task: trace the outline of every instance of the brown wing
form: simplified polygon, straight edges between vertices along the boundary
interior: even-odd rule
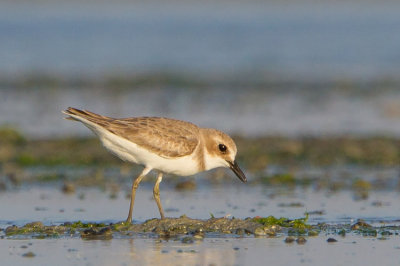
[[[131,141],[142,147],[152,151],[161,156],[166,158],[179,157],[191,154],[195,149],[199,142],[198,138],[199,128],[195,125],[188,122],[172,119],[156,117],[143,117],[116,119],[96,114],[85,110],[83,111],[73,108],[69,108],[66,113],[71,113],[82,117],[103,127],[114,134]]]

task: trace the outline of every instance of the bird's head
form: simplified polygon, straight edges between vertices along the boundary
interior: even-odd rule
[[[205,145],[206,149],[205,153],[206,165],[207,170],[219,167],[223,167],[230,168],[237,176],[242,182],[247,182],[247,178],[238,165],[235,159],[237,152],[237,148],[235,142],[226,134],[220,131],[213,129],[203,129],[203,138],[205,141]]]

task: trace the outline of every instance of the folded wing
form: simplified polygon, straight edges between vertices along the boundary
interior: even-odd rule
[[[141,147],[145,148],[165,158],[180,157],[191,154],[195,149],[199,142],[199,128],[195,125],[188,122],[172,119],[156,117],[141,117],[117,119],[100,115],[84,110],[75,109],[70,107],[64,113],[70,116],[70,114],[82,117],[92,122],[101,126],[112,133],[135,143]]]

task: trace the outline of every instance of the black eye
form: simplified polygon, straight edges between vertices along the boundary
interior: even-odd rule
[[[226,152],[227,148],[224,144],[219,144],[218,146],[220,151],[222,152]]]

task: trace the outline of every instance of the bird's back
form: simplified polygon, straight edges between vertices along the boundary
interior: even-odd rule
[[[69,107],[64,113],[68,115],[68,118],[79,121],[83,123],[93,130],[88,124],[87,121],[115,135],[123,138],[164,158],[173,158],[191,155],[199,143],[199,127],[191,123],[179,120],[159,117],[142,117],[124,118],[118,119],[100,115],[86,110],[81,110]]]

